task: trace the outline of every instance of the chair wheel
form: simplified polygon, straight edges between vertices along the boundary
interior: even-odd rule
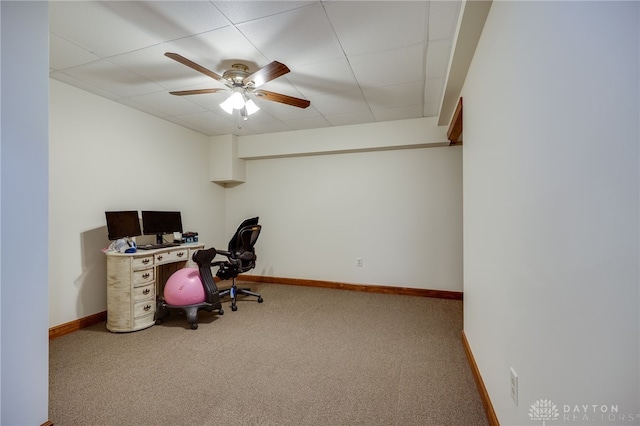
[[[232,305],[231,308],[233,312],[234,310],[234,312],[238,310],[236,309],[238,309],[236,305]]]
[[[224,314],[224,310],[223,309],[219,309],[218,312],[219,315],[223,315]]]
[[[258,303],[262,303],[263,302],[263,298],[261,297],[260,297],[257,299]]]

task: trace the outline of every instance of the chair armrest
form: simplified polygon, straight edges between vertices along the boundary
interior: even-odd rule
[[[220,250],[216,250],[216,253],[224,256],[228,257],[232,256],[232,253],[229,251]]]
[[[204,250],[198,250],[192,254],[192,260],[200,266],[210,264],[214,257],[215,257],[217,252],[215,248],[212,248]]]
[[[256,257],[255,253],[251,252],[243,252],[238,258],[241,260],[254,260]]]

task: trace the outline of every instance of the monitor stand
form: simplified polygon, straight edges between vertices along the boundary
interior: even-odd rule
[[[163,244],[163,234],[156,234],[156,244]]]

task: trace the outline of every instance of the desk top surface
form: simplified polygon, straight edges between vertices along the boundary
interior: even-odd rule
[[[113,251],[106,251],[105,254],[111,256],[147,256],[156,254],[161,252],[165,253],[177,250],[182,250],[186,248],[204,248],[204,243],[184,243],[176,246],[153,249],[138,250],[133,253],[124,253]]]

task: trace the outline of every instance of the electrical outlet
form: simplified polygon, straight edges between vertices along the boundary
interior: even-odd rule
[[[518,406],[518,376],[512,366],[510,369],[511,394],[511,396],[516,406]]]
[[[356,266],[358,267],[362,267],[363,265],[363,259],[360,257],[359,256],[356,260]]]

